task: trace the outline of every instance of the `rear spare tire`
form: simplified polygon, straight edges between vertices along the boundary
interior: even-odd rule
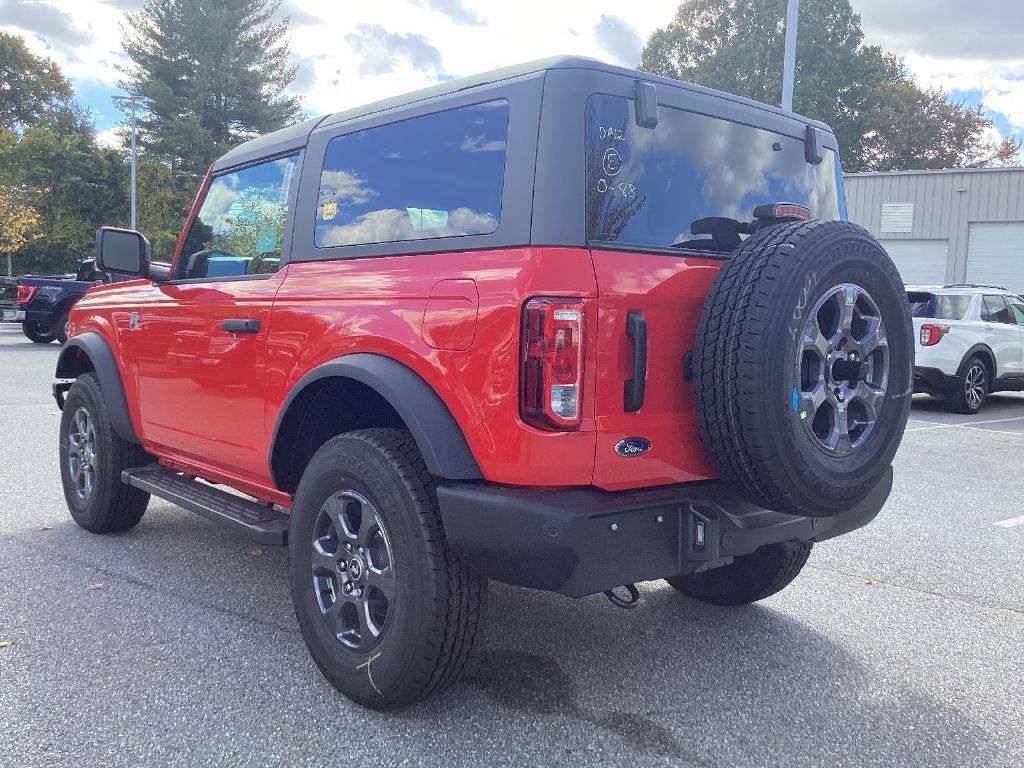
[[[703,310],[694,353],[694,384],[702,442],[723,479],[755,504],[784,513],[807,516],[830,516],[853,507],[867,496],[891,464],[908,420],[913,380],[913,330],[905,290],[895,266],[880,245],[862,228],[840,220],[781,224],[751,236],[732,255],[715,280]]]

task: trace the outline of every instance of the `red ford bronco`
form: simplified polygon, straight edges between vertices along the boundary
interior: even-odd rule
[[[588,60],[561,58],[505,69],[310,121],[245,143],[214,162],[196,199],[170,265],[151,262],[148,242],[137,232],[106,227],[97,232],[97,258],[102,269],[139,279],[91,289],[73,310],[53,389],[61,408],[60,471],[70,513],[83,528],[101,534],[135,527],[154,494],[270,545],[287,545],[295,613],[312,656],[330,682],[355,701],[377,708],[399,707],[439,691],[458,677],[482,628],[488,578],[576,597],[602,592],[624,607],[639,599],[634,582],[662,578],[686,596],[725,606],[759,600],[785,587],[801,570],[813,544],[863,526],[876,516],[892,488],[891,463],[908,420],[913,366],[912,326],[903,286],[890,258],[864,230],[847,222],[835,136],[823,124],[737,97]]]

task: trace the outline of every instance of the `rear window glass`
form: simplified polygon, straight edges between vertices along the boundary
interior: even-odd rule
[[[907,296],[911,307],[911,313],[913,317],[940,319],[958,320],[963,319],[970,305],[972,298],[971,294],[935,294],[927,292],[908,292]]]
[[[507,100],[496,100],[359,131],[332,139],[327,146],[320,186],[315,229],[315,245],[325,247],[494,233],[500,219],[509,112]]]
[[[691,223],[707,217],[724,217],[742,222],[751,221],[756,205],[775,202],[789,202],[807,206],[816,220],[840,218],[839,165],[837,153],[824,149],[824,161],[816,166],[805,161],[803,140],[717,118],[660,106],[658,125],[653,129],[637,127],[633,119],[633,100],[594,94],[587,102],[587,231],[589,240],[652,247],[682,247],[711,251],[732,251],[736,245],[691,233]]]

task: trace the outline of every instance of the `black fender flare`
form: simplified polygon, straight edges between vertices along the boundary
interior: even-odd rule
[[[371,388],[393,407],[410,431],[431,474],[449,480],[481,480],[483,476],[461,429],[446,405],[432,387],[410,368],[392,358],[372,353],[352,353],[327,362],[304,375],[288,394],[277,416],[269,447],[268,462],[273,481],[280,487],[280,472],[275,470],[274,456],[280,429],[294,400],[311,384],[328,377],[354,380]]]
[[[999,375],[997,359],[992,349],[986,344],[982,343],[977,343],[965,353],[957,370],[957,375],[959,375],[961,370],[966,362],[973,356],[980,354],[988,358],[992,368],[991,373],[991,385],[994,385]]]
[[[141,443],[131,422],[123,385],[116,360],[106,340],[96,331],[87,331],[70,339],[63,345],[56,365],[55,378],[64,380],[76,378],[79,374],[91,369],[97,376],[112,425],[122,439],[136,444]],[[91,366],[83,366],[80,361],[83,355],[91,362]],[[54,388],[55,396],[61,386],[55,383]],[[62,407],[62,397],[57,397],[58,405]]]

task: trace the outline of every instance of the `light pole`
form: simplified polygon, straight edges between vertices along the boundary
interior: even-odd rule
[[[795,74],[796,47],[799,5],[799,0],[788,0],[785,34],[784,63],[782,94],[782,109],[789,111],[793,111],[793,97]]]
[[[134,230],[137,228],[136,221],[136,170],[137,156],[136,133],[136,111],[145,100],[140,96],[113,96],[112,99],[118,107],[126,108],[130,111],[131,129],[130,180],[130,229]]]

